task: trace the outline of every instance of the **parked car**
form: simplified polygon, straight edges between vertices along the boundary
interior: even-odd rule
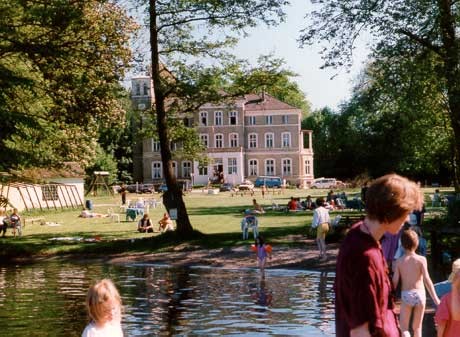
[[[157,190],[159,193],[163,193],[167,191],[168,189],[167,185],[164,183],[160,185]]]
[[[345,187],[345,184],[341,181],[334,178],[327,178],[321,177],[323,178],[318,178],[314,180],[310,186],[313,189],[317,189],[315,188],[322,189],[327,189]]]
[[[273,176],[258,176],[255,182],[255,187],[261,187],[264,185],[269,188],[281,188],[282,184],[282,180],[281,177]]]
[[[143,184],[139,185],[139,191],[142,193],[151,193],[155,192],[154,185],[152,184]]]
[[[238,186],[239,190],[252,190],[254,188],[254,184],[249,180],[245,180],[240,184]]]
[[[229,183],[224,183],[222,185],[221,183],[219,190],[221,191],[219,192],[231,191],[235,188],[233,184]]]

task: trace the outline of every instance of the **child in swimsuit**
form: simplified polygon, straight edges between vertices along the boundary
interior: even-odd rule
[[[440,301],[436,293],[427,269],[427,261],[425,257],[414,253],[418,245],[418,234],[414,231],[410,229],[403,231],[401,237],[401,244],[404,249],[404,255],[397,260],[394,266],[393,285],[395,289],[401,279],[401,295],[400,318],[400,323],[403,336],[410,336],[409,329],[409,319],[413,310],[413,317],[412,328],[414,332],[414,337],[421,337],[421,329],[425,307],[426,298],[425,291],[425,285],[431,297],[436,305],[439,305]]]
[[[258,266],[260,270],[261,276],[263,278],[265,278],[265,274],[264,272],[268,256],[271,260],[271,247],[265,243],[264,239],[260,236],[257,236],[255,240],[255,244],[257,256]]]

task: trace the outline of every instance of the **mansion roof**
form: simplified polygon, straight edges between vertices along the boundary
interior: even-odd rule
[[[245,109],[250,111],[273,110],[299,110],[299,109],[281,101],[270,95],[266,93],[261,94],[251,94],[245,95],[246,102],[245,103]]]

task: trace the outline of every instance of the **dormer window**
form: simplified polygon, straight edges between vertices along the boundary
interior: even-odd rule
[[[207,112],[202,112],[204,111],[200,112],[200,125],[203,126],[207,126],[208,124],[208,120],[207,122],[208,117],[206,116],[208,116]]]
[[[229,124],[232,125],[236,125],[237,123],[237,112],[235,111],[230,111],[229,114]]]

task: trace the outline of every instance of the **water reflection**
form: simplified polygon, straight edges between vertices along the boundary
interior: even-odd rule
[[[78,264],[48,262],[34,265],[0,268],[0,320],[2,324],[2,336],[79,336],[87,322],[84,306],[84,300],[88,287],[97,279],[107,277],[112,278],[119,288],[124,303],[123,328],[126,336],[193,336],[197,335],[216,336],[334,336],[333,284],[333,274],[278,270],[267,270],[266,280],[260,280],[257,270],[225,270],[205,268],[173,269],[162,266],[145,264],[129,265],[108,265],[100,263]]]

